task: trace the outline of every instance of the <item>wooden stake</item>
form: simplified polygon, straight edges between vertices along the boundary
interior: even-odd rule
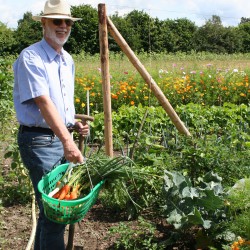
[[[154,80],[152,78],[143,65],[136,56],[129,46],[125,40],[121,35],[114,25],[111,20],[107,17],[107,20],[108,30],[117,43],[118,44],[134,66],[141,75],[148,85],[164,109],[167,113],[179,132],[185,135],[190,136],[190,133],[178,116],[166,97]]]
[[[104,116],[104,122],[105,148],[106,154],[111,157],[113,157],[113,153],[112,130],[112,124],[111,101],[110,83],[109,64],[109,57],[108,44],[108,40],[107,21],[106,8],[105,4],[98,4],[99,30],[100,53],[101,64],[102,84],[103,94]]]

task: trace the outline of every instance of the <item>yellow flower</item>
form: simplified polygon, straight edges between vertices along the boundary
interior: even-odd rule
[[[80,103],[80,99],[78,98],[76,98],[75,101],[76,103]]]
[[[246,97],[246,94],[242,93],[240,93],[240,96],[245,97]]]
[[[85,107],[86,106],[84,102],[83,104],[82,102],[81,107]]]
[[[240,82],[235,84],[238,86],[243,86],[244,85],[243,82]]]

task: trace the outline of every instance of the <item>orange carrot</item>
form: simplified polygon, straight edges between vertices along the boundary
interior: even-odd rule
[[[52,196],[52,197],[57,199],[60,195],[61,191],[60,189],[57,193]]]
[[[70,194],[66,194],[64,199],[66,200],[70,200]]]
[[[73,192],[73,190],[70,195],[70,200],[76,199],[77,197],[77,192]]]
[[[78,190],[80,186],[79,183],[78,185],[74,187],[70,195],[70,199],[76,199],[78,195]]]
[[[60,194],[58,198],[60,200],[64,199],[66,195],[69,191],[70,190],[70,186],[66,184],[67,185],[64,185]]]
[[[60,195],[62,189],[60,189],[57,193],[52,196],[54,198],[58,198]],[[61,183],[59,180],[56,184],[56,187],[59,187]]]

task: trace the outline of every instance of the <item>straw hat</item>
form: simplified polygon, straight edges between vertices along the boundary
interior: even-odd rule
[[[33,20],[37,21],[41,21],[42,16],[43,17],[47,18],[60,19],[70,19],[73,21],[81,20],[81,18],[76,18],[71,16],[70,5],[65,1],[67,0],[47,0],[45,4],[44,9],[43,15],[39,16],[32,16]]]

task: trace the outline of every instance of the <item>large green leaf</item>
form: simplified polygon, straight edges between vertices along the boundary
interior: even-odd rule
[[[199,210],[196,208],[193,209],[195,210],[191,213],[187,215],[187,219],[188,223],[195,225],[201,225],[206,229],[210,228],[211,226],[211,221],[207,220],[205,220],[203,219],[201,214]]]

